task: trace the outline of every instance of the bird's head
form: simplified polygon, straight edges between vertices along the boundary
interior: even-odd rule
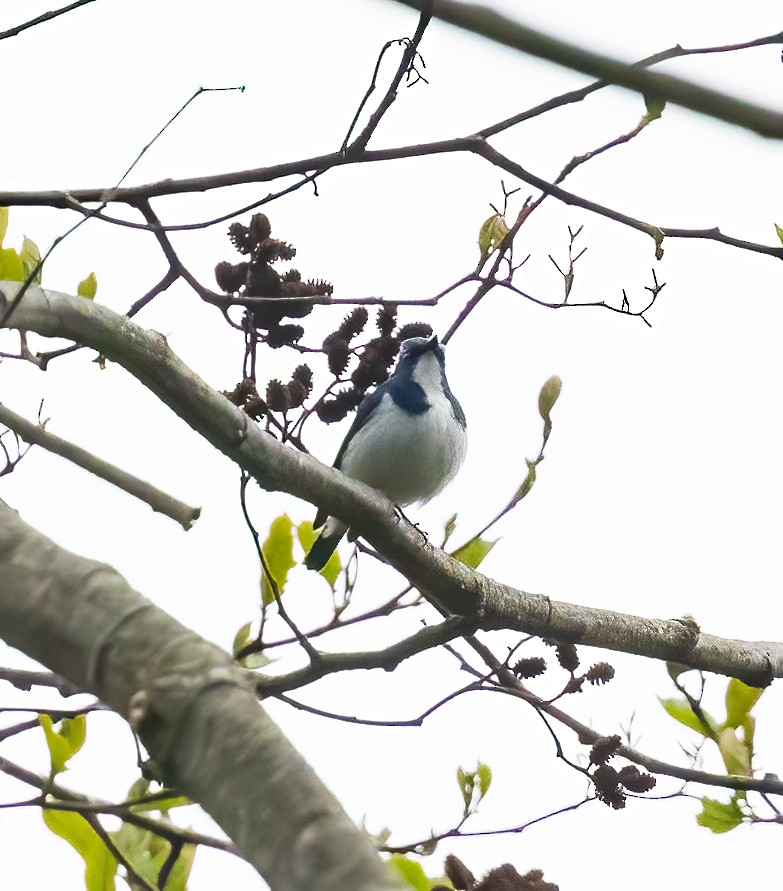
[[[433,333],[428,337],[413,337],[405,339],[401,344],[398,359],[398,369],[404,365],[411,365],[415,366],[420,358],[426,354],[431,353],[435,355],[442,365],[444,358],[444,349],[439,343],[437,335]]]

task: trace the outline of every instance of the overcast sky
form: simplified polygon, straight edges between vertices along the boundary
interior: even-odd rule
[[[503,582],[553,598],[663,619],[691,614],[708,633],[753,640],[782,638],[780,507],[783,491],[780,371],[781,291],[779,261],[705,241],[666,241],[658,263],[650,239],[589,214],[547,201],[522,229],[515,251],[531,255],[516,283],[542,300],[559,300],[563,283],[548,257],[566,258],[569,227],[582,229],[572,301],[642,302],[653,269],[666,286],[644,322],[598,309],[544,310],[508,293],[493,292],[448,345],[448,377],[468,416],[471,450],[457,482],[414,517],[437,539],[446,517],[459,512],[458,540],[467,537],[508,500],[540,446],[537,389],[553,373],[564,381],[553,433],[534,493],[495,529],[501,539],[482,569]],[[414,33],[416,14],[389,0],[287,3],[101,0],[0,44],[3,102],[2,189],[110,187],[163,124],[199,86],[247,88],[201,96],[140,161],[128,182],[225,172],[317,155],[338,149],[384,41]],[[0,366],[2,401],[32,419],[42,398],[51,430],[205,510],[191,533],[44,451],[34,451],[3,484],[1,496],[59,544],[117,567],[141,593],[223,648],[258,610],[258,565],[237,505],[237,471],[116,365],[101,372],[85,352],[40,370],[7,359]],[[418,729],[366,729],[315,719],[270,703],[269,709],[355,818],[403,843],[450,827],[460,816],[455,770],[481,759],[493,766],[496,780],[473,829],[510,827],[580,800],[586,788],[577,775],[556,761],[551,740],[535,714],[500,696],[459,699]],[[428,298],[475,267],[478,229],[513,180],[477,158],[453,155],[344,169],[268,208],[274,235],[296,244],[302,275],[332,280],[338,297]],[[768,825],[715,836],[695,825],[697,801],[633,801],[619,814],[596,803],[522,833],[441,846],[424,867],[435,875],[452,849],[477,873],[508,860],[522,872],[537,866],[562,888],[654,889],[716,881],[765,888],[780,859]],[[783,217],[779,145],[670,106],[639,138],[581,167],[565,184],[573,192],[654,224],[696,228],[718,226],[734,236],[772,244]],[[433,22],[421,47],[429,83],[402,92],[370,145],[384,147],[466,135],[588,80]],[[630,61],[675,45],[706,46],[750,40],[780,30],[779,4],[765,1],[717,9],[709,3],[568,3],[496,4],[532,26]],[[152,237],[90,221],[56,250],[44,271],[44,287],[71,292],[90,270],[99,278],[98,300],[122,313],[161,276],[166,264]],[[642,99],[621,90],[605,90],[585,101],[504,133],[492,143],[537,176],[553,179],[567,161],[631,129],[645,111]],[[693,738],[664,718],[656,697],[673,694],[662,664],[611,654],[618,679],[565,702],[574,715],[607,734],[629,725],[643,752],[684,764]],[[465,680],[449,657],[438,654],[406,662],[397,673],[327,680],[300,696],[325,708],[380,719],[410,718]],[[141,313],[137,322],[166,334],[173,349],[215,388],[232,388],[241,375],[242,338],[179,284]],[[59,887],[79,888],[82,861],[30,811],[0,810],[0,848],[7,887],[29,887],[30,862],[43,856]],[[781,48],[682,59],[663,69],[783,111]],[[81,791],[121,799],[135,776],[132,743],[120,719],[101,714],[90,721],[90,739],[65,781]],[[206,220],[262,197],[271,189],[265,184],[158,201],[155,208],[166,223]],[[222,224],[174,238],[184,263],[209,287],[215,262],[236,259]],[[224,855],[199,852],[190,888],[263,888],[255,873]],[[45,247],[77,219],[64,211],[13,208],[6,245],[19,245],[25,233]],[[757,769],[780,773],[781,693],[774,685],[758,705]],[[303,571],[292,574],[292,606],[306,622],[328,611],[327,586]],[[314,513],[307,503],[254,492],[253,513],[261,530],[282,510],[298,522]],[[333,642],[335,648],[378,646],[416,628],[416,618],[366,629]],[[402,321],[425,320],[442,333],[471,293],[461,289],[433,311],[404,310]],[[0,752],[45,773],[44,742],[27,734]],[[24,21],[49,5],[7,0],[0,6],[0,31]],[[346,428],[343,423],[318,434],[310,448],[329,463]],[[315,345],[342,313],[314,312],[306,340]],[[288,373],[299,360],[282,352],[271,359],[263,378]],[[724,680],[710,678],[707,702],[719,714]],[[0,781],[0,801],[23,797],[24,787]],[[367,603],[398,588],[385,576],[379,593],[366,590]],[[29,702],[4,688],[0,706]]]

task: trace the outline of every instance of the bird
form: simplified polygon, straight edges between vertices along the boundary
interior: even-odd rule
[[[402,341],[396,366],[391,376],[363,399],[332,465],[346,475],[378,489],[400,508],[418,502],[427,502],[447,486],[459,471],[467,451],[467,428],[465,414],[449,386],[445,371],[445,352],[436,335],[426,337],[411,337]],[[319,571],[324,567],[348,528],[346,523],[320,509],[315,517],[314,528],[322,531],[304,560],[308,569]]]

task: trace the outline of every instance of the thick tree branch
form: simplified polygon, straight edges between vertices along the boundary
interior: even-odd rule
[[[488,138],[518,124],[560,107],[581,101],[594,92],[611,85],[609,81],[600,80],[584,87],[556,96],[540,104],[480,130],[476,135]],[[683,48],[679,44],[634,63],[636,67],[648,67],[672,59],[696,55],[727,53],[768,45],[783,44],[783,31],[775,34],[736,44],[706,47]]]
[[[492,164],[564,203],[579,207],[649,235],[659,244],[665,237],[707,239],[738,248],[783,259],[783,247],[756,243],[724,234],[717,227],[694,229],[661,226],[638,219],[570,192],[530,172],[495,149],[480,136],[470,136],[428,143],[367,151],[359,155],[348,157],[339,152],[266,167],[209,176],[167,180],[113,190],[110,200],[138,207],[148,199],[192,192],[201,192],[233,185],[257,182],[267,182],[288,176],[319,170],[323,172],[332,168],[355,163],[369,163],[398,160],[432,155],[465,152],[476,154]],[[0,192],[0,206],[48,206],[70,210],[84,203],[102,202],[106,197],[106,189],[91,188],[71,191],[13,192]],[[205,222],[160,226],[164,232],[204,229]],[[157,231],[155,225],[116,221],[126,227]],[[100,213],[93,213],[96,218],[113,221]],[[227,302],[225,295],[218,295],[221,304]],[[79,207],[80,212],[87,213],[87,209]]]
[[[44,427],[29,421],[0,403],[0,423],[13,430],[26,442],[39,446],[70,461],[149,505],[154,511],[162,513],[179,523],[185,531],[189,530],[200,515],[200,508],[193,508],[165,493],[150,484],[107,462],[79,447],[48,432]]]
[[[13,316],[13,325],[46,336],[65,337],[93,347],[127,369],[200,434],[256,479],[261,488],[288,493],[310,502],[343,519],[391,562],[419,591],[447,612],[474,619],[481,629],[508,629],[666,660],[741,679],[760,687],[783,675],[783,643],[731,641],[702,633],[693,622],[651,619],[549,600],[546,596],[524,592],[476,573],[431,544],[423,543],[419,531],[399,519],[393,505],[379,493],[306,455],[278,443],[219,393],[211,389],[170,350],[163,335],[143,329],[106,308],[80,298],[31,287]],[[5,302],[14,299],[19,283],[0,283]]]
[[[653,96],[769,137],[783,139],[783,114],[673,76],[651,71],[601,55],[535,30],[482,5],[445,0],[396,0],[405,5],[421,11],[426,6],[432,16],[503,45],[601,79],[633,91]],[[767,42],[779,42],[773,38]]]
[[[116,570],[66,551],[25,524],[12,509],[0,502],[0,637],[96,696],[131,721],[166,783],[201,804],[276,891],[345,891],[381,891],[395,887],[367,837],[352,825],[338,803],[258,704],[246,677],[221,650],[203,640],[132,590]]]
[[[281,676],[256,676],[255,688],[260,695],[269,696],[301,687],[327,675],[342,671],[382,669],[393,671],[402,661],[465,635],[474,629],[474,625],[460,617],[451,617],[438,625],[424,627],[411,636],[379,651],[340,653],[320,653],[310,665]]]

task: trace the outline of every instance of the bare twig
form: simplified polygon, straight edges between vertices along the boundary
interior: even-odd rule
[[[481,5],[450,0],[436,0],[431,8],[432,16],[504,45],[609,82],[633,91],[654,96],[769,137],[783,139],[783,114],[673,76],[654,72],[604,56],[537,31]],[[425,6],[425,0],[397,0],[419,11]],[[783,33],[763,42],[783,43]]]
[[[387,42],[383,48],[377,61],[370,85],[357,110],[346,135],[341,150],[349,156],[363,152],[385,113],[396,99],[398,89],[403,77],[410,74],[414,68],[418,53],[418,47],[431,18],[430,9],[432,5],[431,0],[425,0],[413,38]],[[374,91],[381,62],[387,50],[395,43],[402,43],[405,47],[402,58],[385,94],[363,130],[349,146],[348,141],[368,100]],[[417,72],[416,82],[425,79]]]
[[[148,483],[113,465],[77,446],[50,433],[41,425],[35,424],[20,416],[4,405],[0,403],[0,422],[18,433],[21,438],[28,442],[39,446],[64,458],[149,505],[154,511],[162,513],[179,523],[185,531],[189,530],[200,515],[200,508],[193,508],[165,493]]]
[[[87,4],[94,0],[76,0],[66,6],[56,10],[52,10],[42,14],[31,20],[0,33],[0,40],[16,36],[24,31],[44,22],[49,21]]]
[[[599,80],[582,88],[567,92],[509,118],[478,131],[476,135],[487,139],[518,124],[560,107],[581,101],[591,94],[611,85],[610,80]],[[736,44],[697,48],[684,48],[678,45],[652,55],[635,63],[636,67],[649,67],[671,59],[695,55],[727,53],[776,44],[783,43],[783,31],[779,33]]]
[[[169,822],[158,821],[134,812],[127,806],[91,800],[56,783],[50,783],[49,778],[38,775],[0,756],[0,771],[26,784],[55,796],[59,801],[47,802],[47,806],[58,809],[72,811],[85,814],[107,814],[120,817],[123,821],[153,833],[169,841],[210,847],[237,855],[237,851],[232,843],[178,827]],[[40,798],[23,804],[41,806]]]

